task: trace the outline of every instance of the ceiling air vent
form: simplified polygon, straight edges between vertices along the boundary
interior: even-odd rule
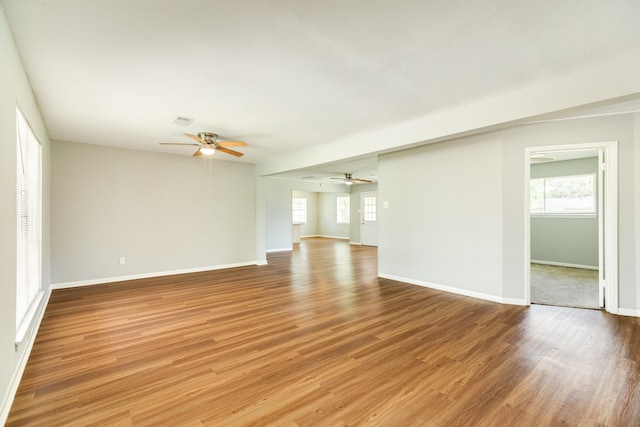
[[[195,120],[192,118],[177,116],[173,121],[172,123],[176,125],[183,126],[187,126],[193,122],[191,121]]]

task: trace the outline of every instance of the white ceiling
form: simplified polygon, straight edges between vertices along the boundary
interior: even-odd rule
[[[283,165],[272,169],[286,172],[284,158],[298,159],[325,150],[315,163],[330,163],[316,174],[371,172],[361,161],[375,162],[376,146],[367,147],[371,132],[386,136],[385,150],[430,139],[428,128],[410,138],[391,129],[425,117],[432,117],[504,94],[552,82],[562,76],[607,64],[629,64],[619,58],[631,57],[633,62],[640,43],[640,2],[636,0],[584,1],[447,0],[370,0],[332,1],[264,0],[222,1],[120,0],[98,1],[74,0],[0,0],[52,139],[189,155],[192,147],[159,146],[158,142],[188,142],[183,132],[215,131],[223,139],[247,141],[244,158],[226,160]],[[595,91],[589,100],[578,92],[553,104],[579,112],[580,103],[605,100],[614,95],[637,97],[616,80],[609,90]],[[188,128],[171,124],[177,115],[196,119]],[[510,106],[505,107],[504,117],[492,121],[507,123]],[[297,164],[309,169],[315,161],[308,159]],[[470,119],[466,129],[482,128]],[[357,164],[334,163],[347,157]],[[604,82],[610,76],[592,74]],[[556,113],[548,108],[537,113]]]

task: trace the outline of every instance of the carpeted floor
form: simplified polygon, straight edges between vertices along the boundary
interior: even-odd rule
[[[536,264],[531,263],[531,302],[538,304],[584,308],[599,309],[598,292],[598,271],[585,269]]]

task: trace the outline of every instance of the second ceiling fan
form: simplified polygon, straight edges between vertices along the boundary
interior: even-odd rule
[[[330,178],[333,180],[341,180],[344,184],[348,185],[352,185],[355,183],[372,183],[372,181],[363,179],[355,178],[353,178],[352,173],[346,173],[344,174],[344,178]]]
[[[247,143],[240,141],[217,141],[218,135],[210,132],[200,132],[196,135],[190,134],[184,134],[193,140],[197,143],[160,143],[160,145],[176,145],[195,146],[199,147],[193,155],[194,156],[213,156],[217,150],[218,151],[238,157],[245,155],[240,152],[227,148],[228,147],[246,147]]]

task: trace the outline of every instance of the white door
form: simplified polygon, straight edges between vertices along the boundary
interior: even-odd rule
[[[377,192],[363,192],[361,195],[361,241],[362,245],[374,246],[378,245],[377,211]]]

